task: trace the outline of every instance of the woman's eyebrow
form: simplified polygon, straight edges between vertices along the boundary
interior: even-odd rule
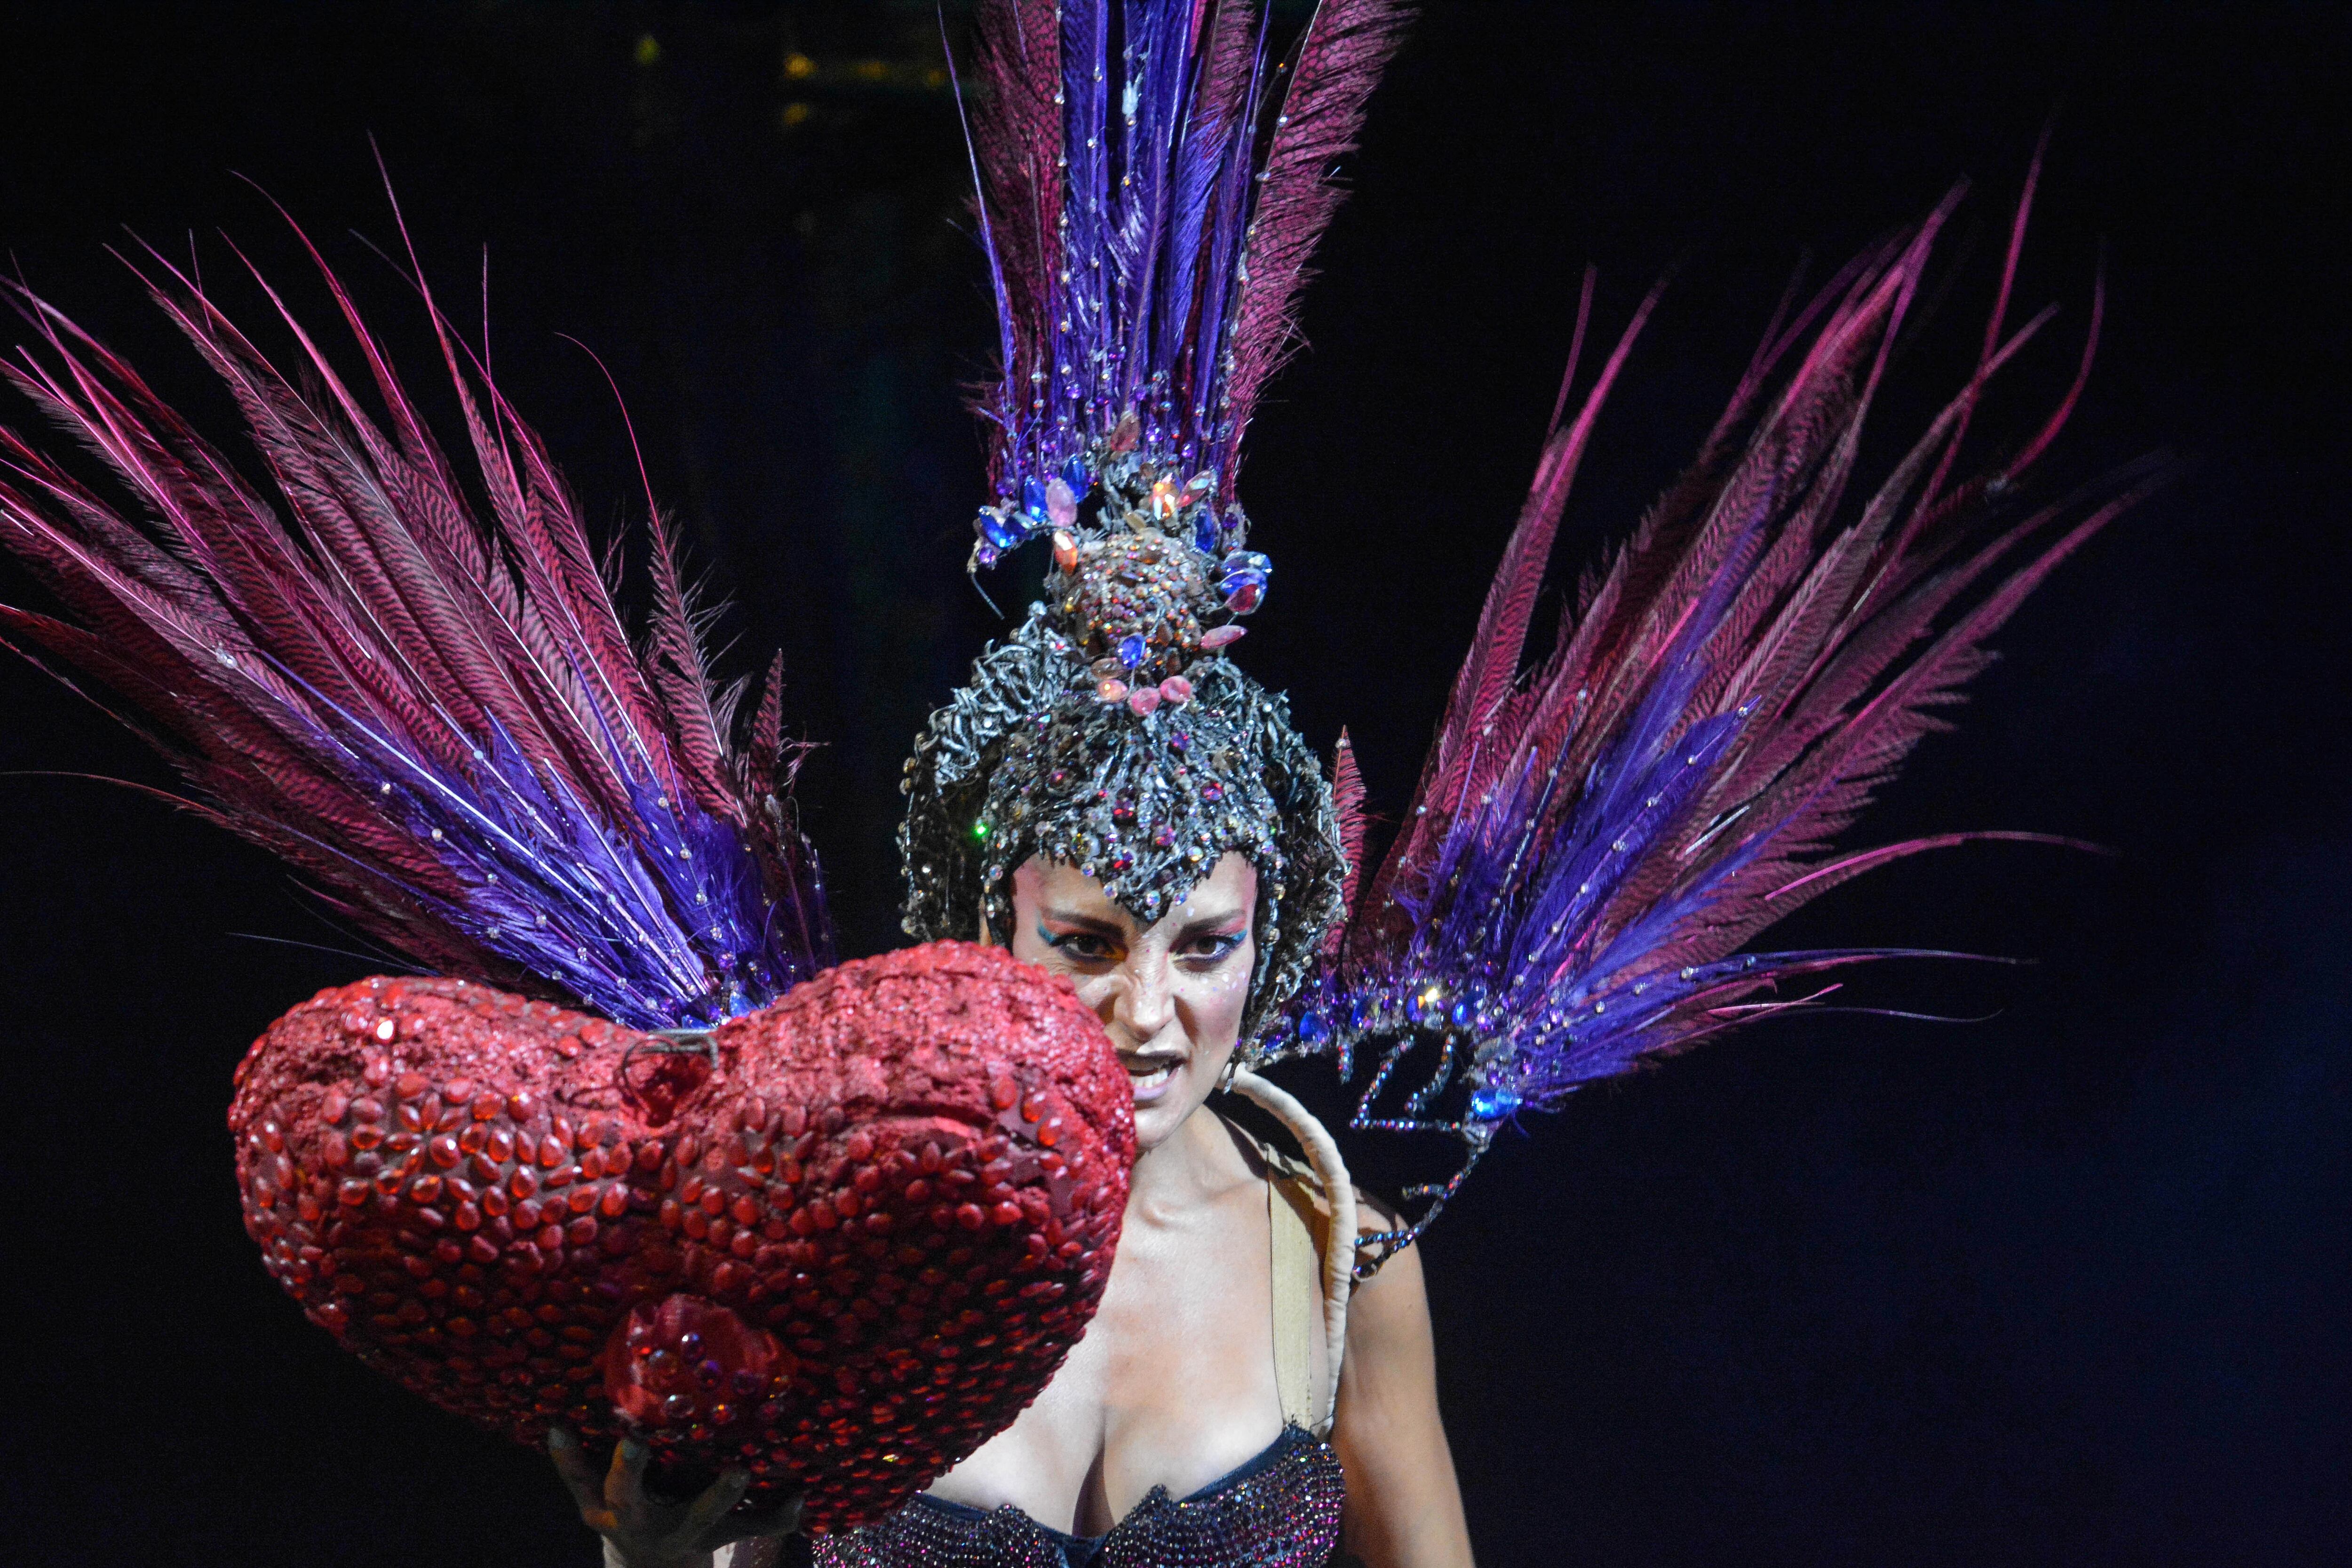
[[[1197,915],[1180,928],[1180,939],[1201,934],[1229,934],[1223,929],[1244,917],[1246,911],[1237,909],[1220,914]]]
[[[1040,919],[1066,925],[1075,926],[1093,933],[1125,938],[1128,933],[1118,921],[1087,914],[1046,909],[1040,910]]]

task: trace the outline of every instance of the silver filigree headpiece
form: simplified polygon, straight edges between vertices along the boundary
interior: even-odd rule
[[[971,681],[933,715],[907,765],[908,815],[899,837],[907,882],[905,930],[921,939],[975,936],[983,915],[995,933],[1011,930],[1011,872],[1036,854],[1079,868],[1141,923],[1153,923],[1176,908],[1226,851],[1241,852],[1259,873],[1255,967],[1244,1040],[1297,988],[1339,910],[1345,868],[1330,788],[1314,754],[1289,722],[1286,701],[1252,680],[1224,655],[1266,590],[1265,558],[1242,550],[1247,522],[1237,504],[1217,510],[1213,475],[1169,476],[1117,433],[1094,454],[1094,475],[1077,464],[1014,507],[983,511],[975,564],[1031,537],[1050,537],[1055,558],[1042,600],[1009,639],[981,656]]]

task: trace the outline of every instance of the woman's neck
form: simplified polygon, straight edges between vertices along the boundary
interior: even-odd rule
[[[1129,1176],[1129,1217],[1157,1220],[1188,1211],[1249,1173],[1222,1119],[1203,1101],[1166,1140],[1139,1156]]]

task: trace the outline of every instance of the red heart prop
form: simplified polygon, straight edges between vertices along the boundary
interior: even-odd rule
[[[276,1022],[239,1067],[231,1114],[246,1223],[273,1275],[346,1349],[441,1406],[535,1444],[559,1421],[596,1445],[635,1432],[677,1486],[693,1486],[729,1464],[751,1471],[754,1503],[805,1489],[807,1529],[835,1532],[881,1518],[1004,1426],[1040,1391],[1094,1313],[1116,1247],[1134,1151],[1131,1086],[1096,1019],[1064,983],[992,949],[943,942],[840,966],[711,1035],[707,1051],[462,981],[375,979],[321,994]]]

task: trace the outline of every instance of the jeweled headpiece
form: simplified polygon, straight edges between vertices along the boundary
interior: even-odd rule
[[[993,500],[976,519],[975,572],[1036,540],[1054,552],[1042,602],[929,724],[907,766],[906,930],[926,939],[1009,929],[1011,871],[1037,853],[1080,867],[1140,921],[1164,917],[1227,850],[1244,854],[1258,870],[1257,964],[1245,1036],[1297,985],[1339,910],[1346,870],[1329,786],[1286,709],[1225,656],[1267,591],[1270,563],[1246,547],[1249,522],[1234,492],[1240,441],[1259,389],[1291,344],[1294,303],[1314,241],[1338,204],[1331,161],[1352,146],[1365,98],[1395,44],[1403,9],[1392,0],[1326,0],[1286,67],[1271,65],[1252,0],[1005,0],[981,8],[981,100],[972,128],[980,229],[999,307],[1003,378],[980,409],[993,426]]]

